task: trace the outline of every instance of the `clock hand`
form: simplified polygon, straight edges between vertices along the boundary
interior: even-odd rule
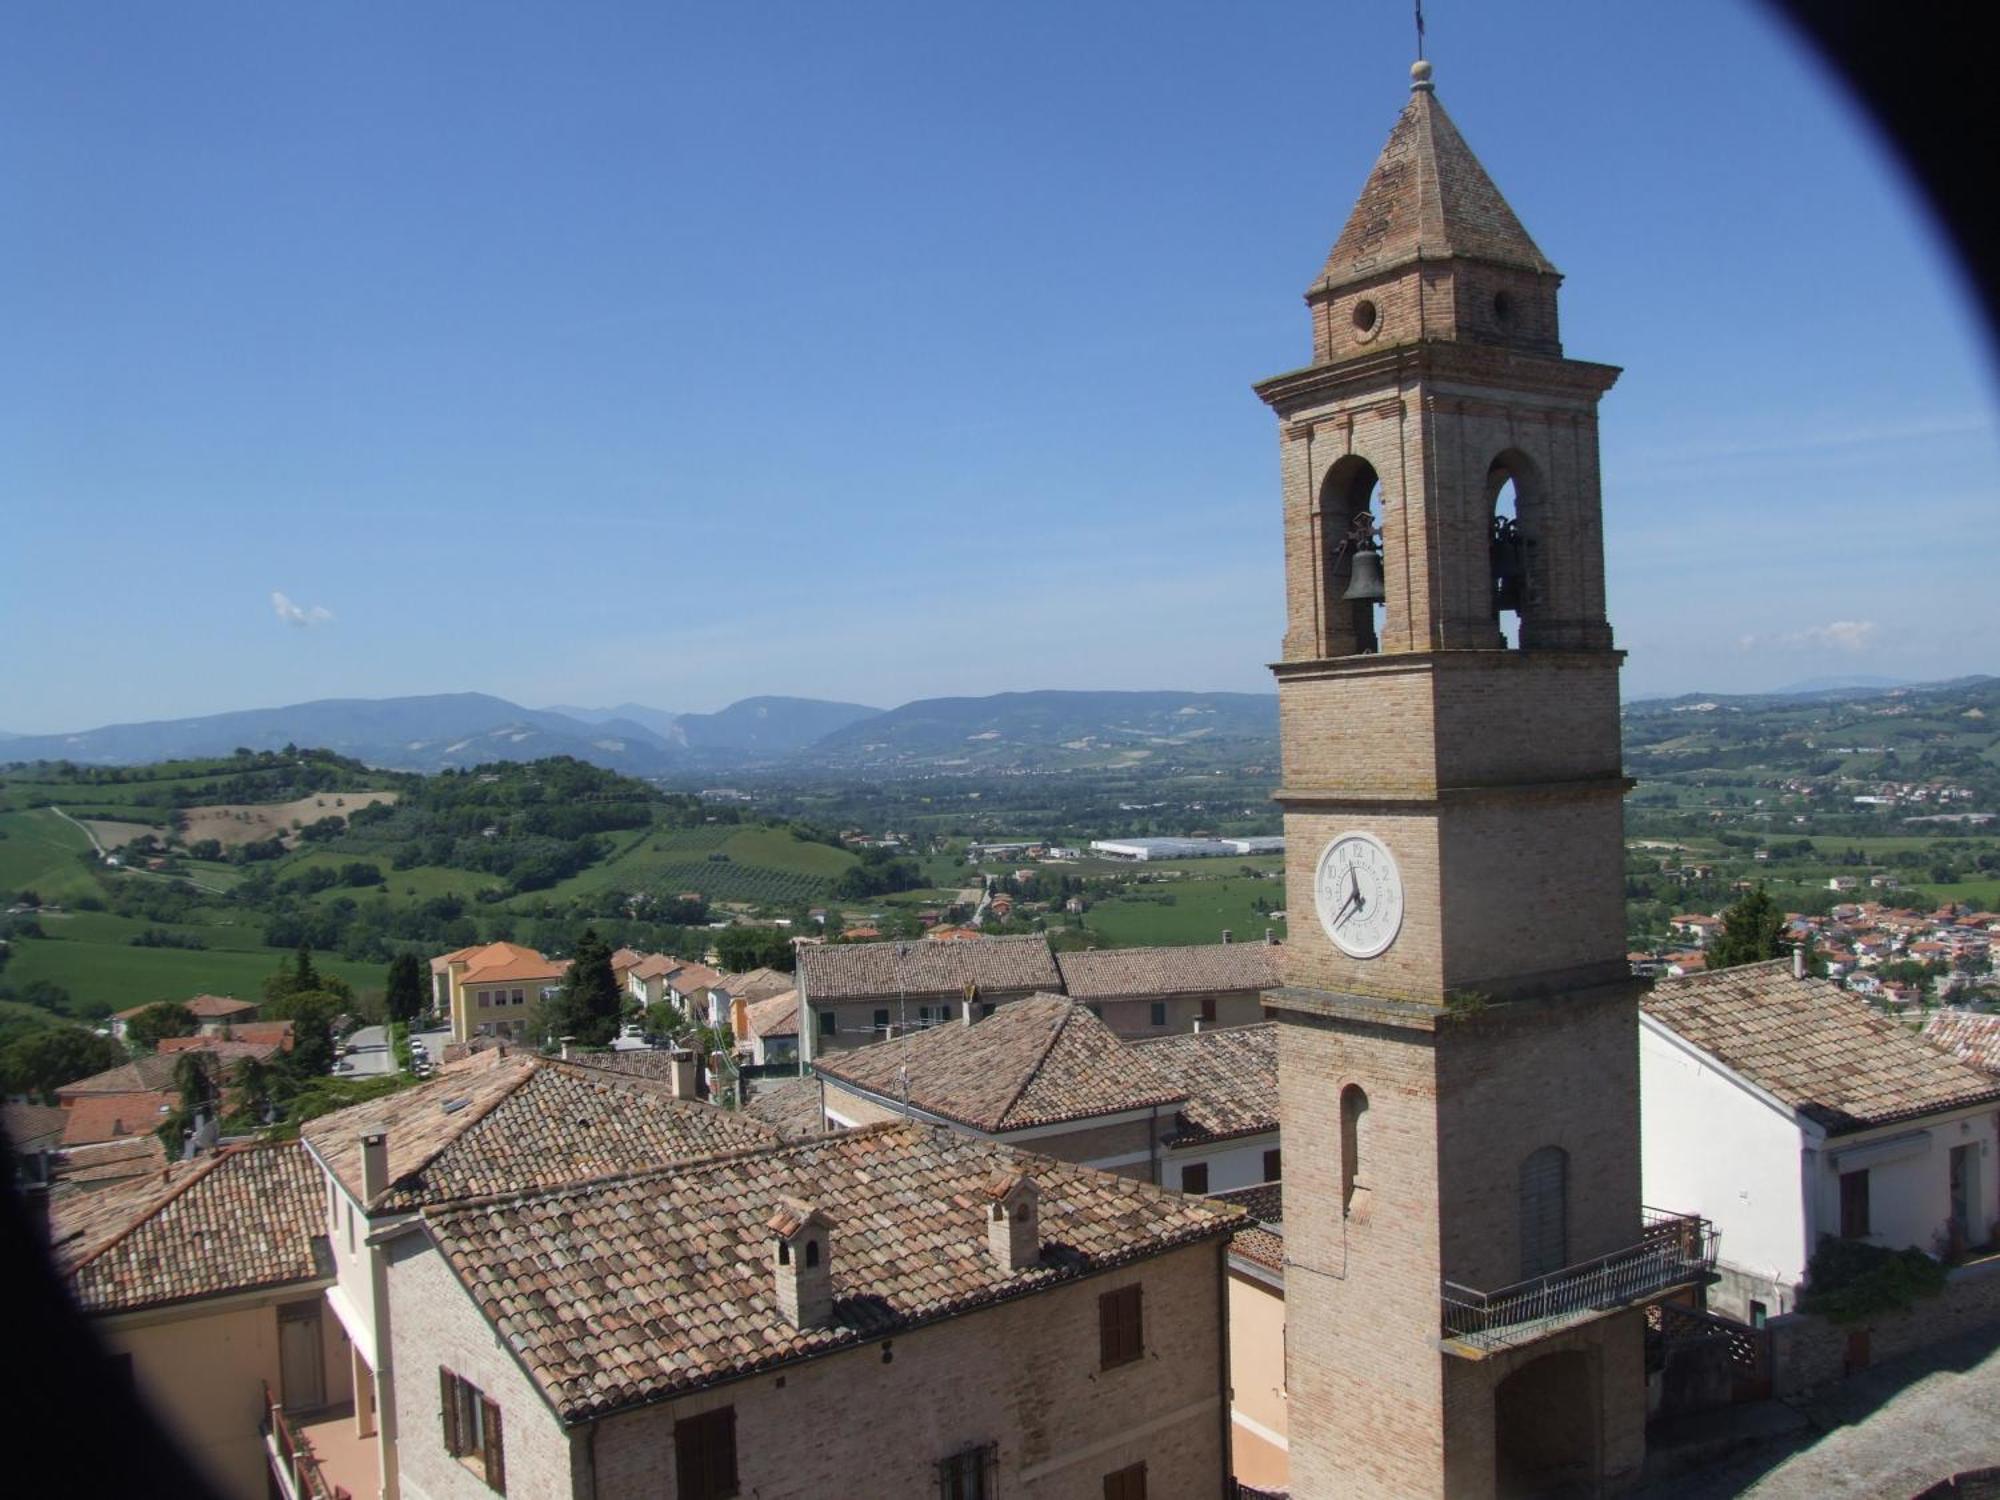
[[[1351,894],[1348,899],[1337,912],[1331,924],[1336,927],[1342,923],[1351,908],[1355,908],[1357,897]]]

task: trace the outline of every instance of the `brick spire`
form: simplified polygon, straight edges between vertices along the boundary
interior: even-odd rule
[[[1418,260],[1473,259],[1555,275],[1555,269],[1535,244],[1435,97],[1429,62],[1419,61],[1412,68],[1412,91],[1313,290],[1328,289]]]

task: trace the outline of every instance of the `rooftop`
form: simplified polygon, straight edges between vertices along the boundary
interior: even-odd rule
[[[944,1128],[899,1121],[661,1172],[425,1210],[426,1222],[453,1271],[564,1422],[587,1420],[820,1353],[829,1352],[1234,1231],[1244,1216],[1224,1206],[964,1137]],[[771,1267],[769,1222],[783,1197],[812,1205],[830,1221],[831,1325],[797,1329],[779,1312]],[[982,1194],[997,1172],[1027,1165],[1039,1185],[1043,1260],[1024,1272],[1002,1270],[988,1251]]]
[[[969,1026],[955,1022],[821,1059],[816,1068],[825,1079],[850,1083],[889,1099],[902,1097],[906,1070],[908,1103],[929,1114],[992,1133],[1159,1106],[1179,1106],[1187,1093],[1149,1066],[1082,1005],[1060,995],[1037,995],[998,1007],[994,1014]]]
[[[303,1129],[302,1138],[355,1198],[362,1199],[361,1138],[376,1132],[387,1132],[389,1187],[366,1205],[370,1212],[398,1212],[451,1198],[535,1188],[629,1171],[770,1143],[776,1134],[764,1124],[701,1102],[673,1098],[664,1086],[639,1077],[498,1050],[451,1064],[429,1082],[313,1120]]]
[[[743,973],[719,975],[719,982],[732,998],[740,998],[750,1003],[796,989],[796,980],[792,974],[768,967],[760,967]]]
[[[90,1144],[150,1134],[156,1132],[180,1101],[177,1092],[136,1090],[109,1094],[93,1093],[82,1095],[68,1108],[62,1143],[65,1147]]]
[[[820,1086],[816,1078],[794,1077],[780,1080],[755,1080],[743,1111],[776,1129],[783,1139],[791,1141],[827,1134],[827,1126],[822,1112]]]
[[[2000,1074],[2000,1015],[1982,1014],[1959,1010],[1945,1009],[1934,1012],[1926,1023],[1922,1035],[1925,1040],[1949,1053],[1963,1063],[1989,1074]]]
[[[751,1033],[760,1037],[796,1036],[798,1032],[798,992],[794,989],[751,1002],[746,1008],[746,1019]]]
[[[1232,1253],[1280,1276],[1284,1270],[1282,1183],[1270,1183],[1251,1187],[1220,1192],[1211,1195],[1212,1200],[1245,1210],[1255,1221],[1253,1226],[1239,1231],[1232,1240]]]
[[[1100,1000],[1130,997],[1266,989],[1281,985],[1278,946],[1261,942],[1231,943],[1178,947],[1084,950],[1060,953],[1056,960],[1066,992],[1077,999]]]
[[[1787,958],[1661,981],[1641,1002],[1644,1014],[1834,1134],[2000,1099],[2000,1081],[1954,1059],[1823,978],[1795,978]]]
[[[1172,1144],[1188,1145],[1278,1130],[1277,1028],[1272,1022],[1252,1026],[1195,1032],[1132,1043],[1142,1057],[1188,1096]]]
[[[968,983],[985,992],[1057,990],[1063,983],[1045,937],[1034,934],[954,942],[898,941],[804,945],[798,949],[798,982],[813,1002],[904,995],[961,997]]]
[[[63,1085],[57,1091],[58,1097],[163,1090],[172,1089],[176,1060],[172,1055],[155,1053],[142,1055],[125,1064]]]
[[[51,1203],[51,1253],[81,1307],[90,1312],[122,1311],[315,1279],[328,1273],[330,1262],[313,1241],[324,1234],[325,1201],[319,1175],[295,1143],[237,1147],[92,1192],[60,1196]]]

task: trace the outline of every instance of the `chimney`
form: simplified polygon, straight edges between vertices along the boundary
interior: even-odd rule
[[[1231,930],[1226,929],[1221,932],[1221,942],[1226,945],[1232,943],[1233,939],[1233,934]]]
[[[1793,962],[1792,966],[1794,979],[1800,979],[1806,978],[1806,963],[1805,946],[1802,942],[1794,946],[1792,954]]]
[[[571,1056],[571,1048],[574,1038],[569,1036],[565,1036],[559,1040],[559,1058],[564,1061],[569,1061]]]
[[[1264,935],[1264,941],[1267,946],[1273,946],[1277,945],[1277,941],[1274,928],[1266,927]]]
[[[1041,1263],[1041,1243],[1039,1229],[1039,1187],[1027,1172],[1017,1168],[998,1172],[986,1185],[988,1249],[997,1267],[1010,1274],[1029,1269]]]
[[[832,1323],[832,1299],[830,1271],[830,1221],[815,1207],[792,1197],[782,1197],[766,1225],[772,1234],[772,1260],[776,1297],[781,1315],[796,1329],[823,1327]]]
[[[969,1027],[975,1023],[975,1003],[972,999],[968,998],[961,1001],[961,1021],[964,1026]]]
[[[362,1198],[364,1206],[372,1204],[389,1187],[389,1164],[386,1132],[375,1132],[361,1137],[362,1159]]]
[[[1192,1023],[1192,1031],[1199,1034],[1203,1029],[1203,1020],[1199,1017],[1195,1017]]]
[[[697,1061],[692,1053],[677,1051],[669,1054],[669,1088],[673,1097],[681,1099],[693,1099],[697,1097]]]

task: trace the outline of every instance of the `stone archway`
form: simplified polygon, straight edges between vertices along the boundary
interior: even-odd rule
[[[1544,1355],[1513,1372],[1501,1382],[1494,1394],[1495,1452],[1495,1493],[1502,1500],[1516,1500],[1520,1497],[1580,1497],[1596,1495],[1600,1473],[1598,1389],[1590,1351],[1572,1350]]]

